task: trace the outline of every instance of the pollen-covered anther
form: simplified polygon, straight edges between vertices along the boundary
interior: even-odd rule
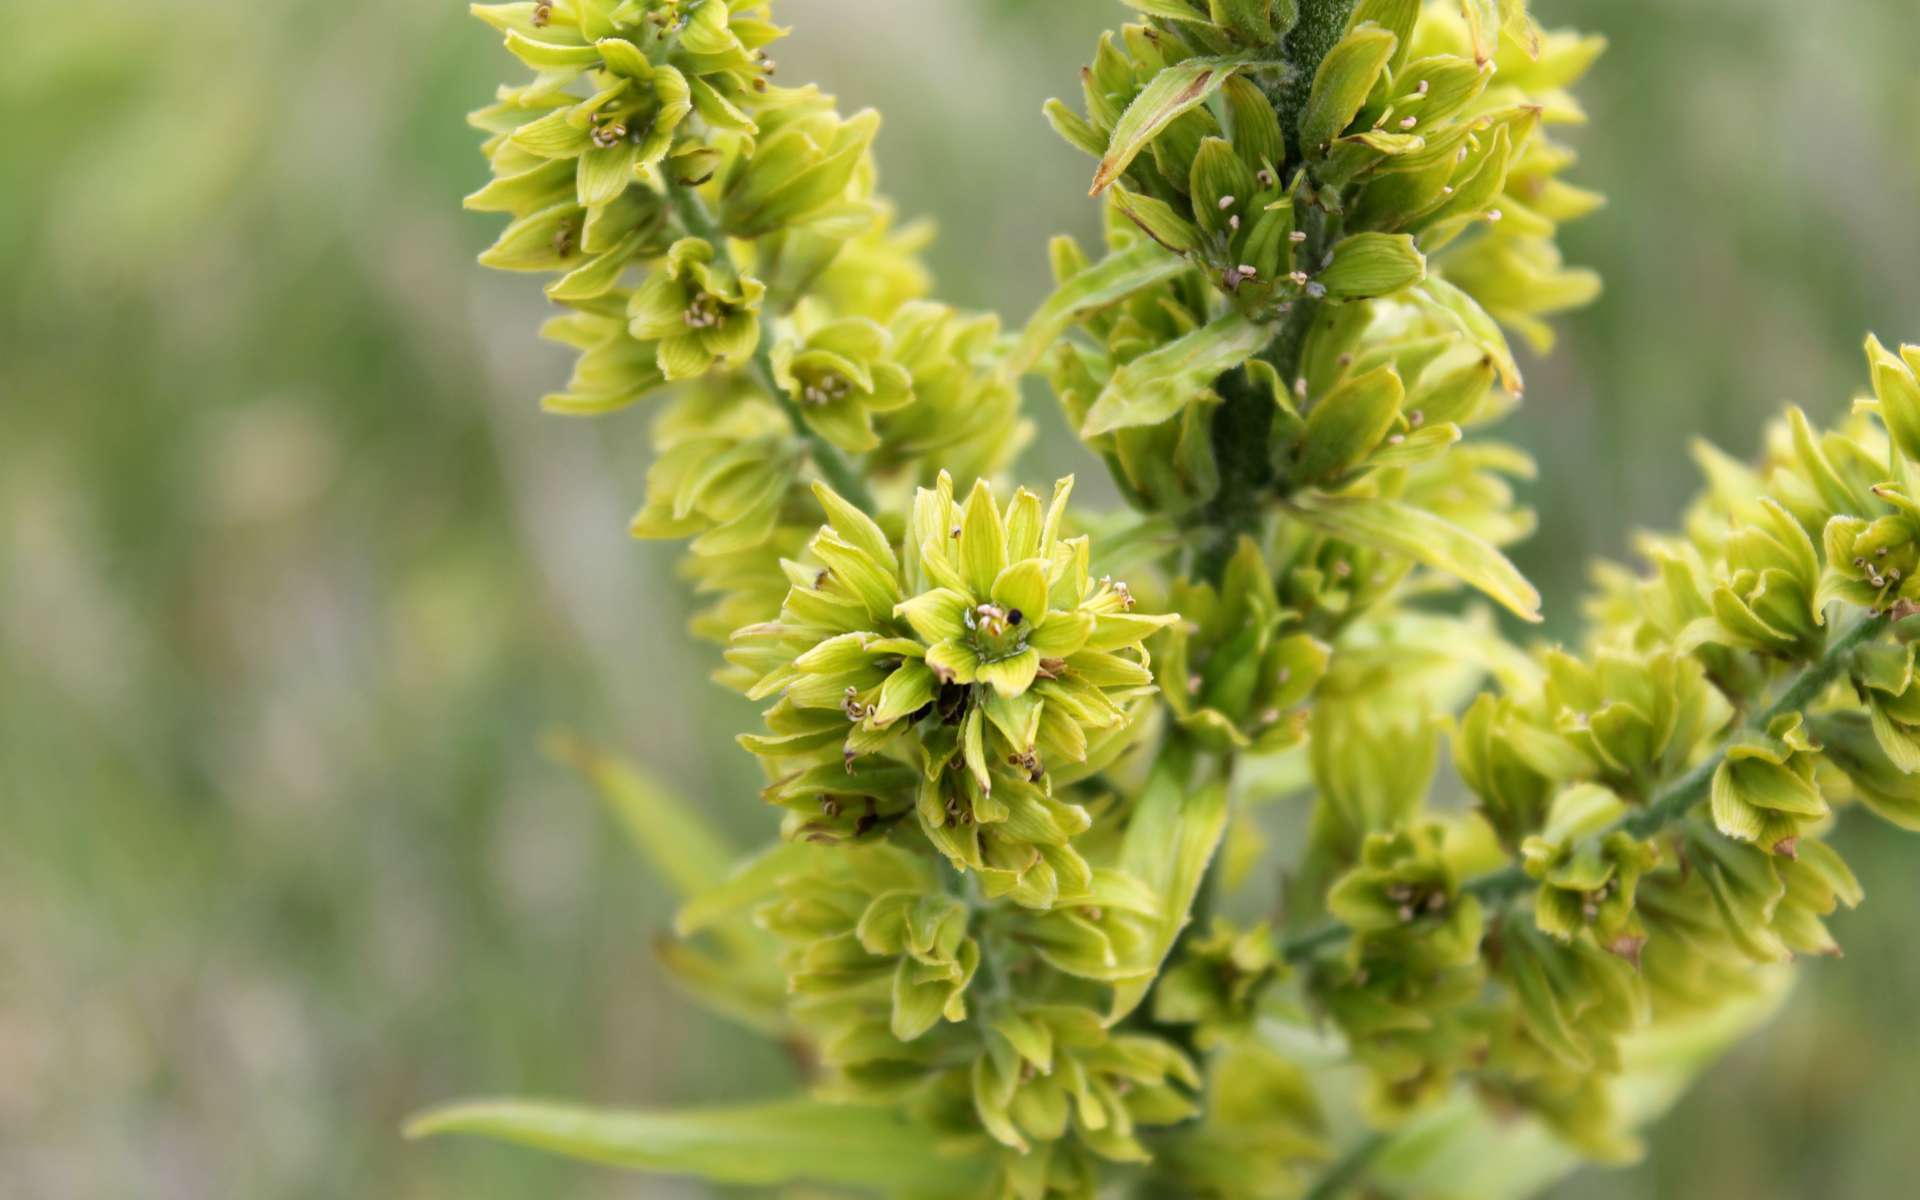
[[[590,136],[597,147],[605,149],[611,147],[628,137],[629,131],[625,125],[617,120],[595,125]]]
[[[967,616],[968,624],[994,638],[1003,637],[1010,627],[1007,613],[997,606],[990,603],[984,603],[975,607]]]
[[[803,390],[802,397],[805,401],[816,406],[823,406],[846,397],[852,389],[851,383],[838,373],[830,373],[817,382],[806,386]]]
[[[1296,230],[1289,233],[1288,238],[1289,242],[1297,245],[1305,242],[1308,236],[1306,231]]]
[[[692,329],[706,329],[716,327],[721,323],[722,317],[713,299],[705,294],[699,294],[694,297],[682,314],[683,323]]]
[[[1416,127],[1418,123],[1418,117],[1410,115],[1402,119],[1399,123],[1399,127],[1405,130],[1410,130]]]
[[[1217,202],[1217,206],[1220,211],[1225,211],[1231,208],[1236,202],[1236,197],[1230,194],[1221,196]]]
[[[843,710],[850,720],[857,721],[863,720],[872,713],[873,707],[859,701],[857,688],[850,686],[846,689],[842,705]]]

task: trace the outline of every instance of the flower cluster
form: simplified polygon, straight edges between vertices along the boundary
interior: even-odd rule
[[[538,0],[479,9],[535,74],[476,115],[496,177],[468,203],[512,218],[485,263],[554,274],[549,335],[580,352],[555,411],[602,414],[659,396],[639,537],[691,539],[685,574],[708,602],[694,629],[727,645],[721,679],[764,705],[763,728],[738,740],[762,762],[781,840],[730,872],[703,869],[723,842],[687,808],[662,803],[635,825],[686,896],[663,960],[695,996],[787,1044],[806,1069],[810,1098],[750,1109],[620,1118],[510,1104],[428,1119],[596,1157],[756,1184],[810,1181],[899,1195],[1067,1200],[1126,1194],[1265,1200],[1332,1193],[1371,1170],[1383,1195],[1452,1194],[1405,1155],[1369,1158],[1412,1113],[1449,1110],[1420,1134],[1524,1118],[1588,1158],[1632,1153],[1628,1064],[1682,1044],[1687,1070],[1753,1018],[1784,960],[1837,949],[1824,920],[1861,891],[1827,834],[1851,804],[1920,830],[1920,349],[1867,347],[1874,398],[1828,433],[1791,411],[1756,470],[1706,452],[1709,487],[1677,535],[1644,537],[1645,572],[1603,567],[1586,638],[1573,648],[1515,646],[1486,607],[1437,596],[1464,585],[1528,621],[1541,599],[1501,551],[1533,527],[1512,486],[1532,464],[1485,432],[1522,393],[1509,333],[1548,349],[1546,317],[1591,299],[1598,282],[1561,262],[1555,232],[1599,201],[1561,178],[1573,157],[1548,131],[1583,118],[1568,92],[1602,42],[1540,29],[1519,0],[1127,0],[1141,20],[1103,39],[1083,76],[1084,112],[1048,105],[1059,133],[1092,156],[1107,223],[1103,255],[1054,243],[1055,291],[1017,335],[930,301],[917,227],[900,228],[875,188],[873,113],[844,116],[816,89],[774,87],[765,0]],[[1102,518],[994,481],[1026,438],[1017,381],[1037,369],[1134,512]],[[1341,1156],[1339,1130],[1377,1129]]]
[[[911,813],[931,845],[962,871],[978,872],[986,893],[1042,908],[1086,890],[1092,875],[1070,840],[1090,826],[1085,809],[1053,795],[1056,765],[1082,776],[1105,766],[1125,748],[1137,701],[1151,692],[1153,680],[1143,642],[1174,619],[1140,613],[1125,582],[1089,578],[1090,541],[1061,531],[1072,480],[1061,480],[1048,507],[1023,488],[1002,511],[985,481],[959,503],[946,475],[916,495],[900,552],[875,522],[822,484],[818,489],[829,522],[807,546],[817,568],[800,564],[777,620],[744,628],[728,653],[738,668],[762,672],[748,696],[779,701],[765,714],[769,733],[742,738],[776,776],[767,796],[790,811],[788,835],[807,839],[859,840],[884,831]]]

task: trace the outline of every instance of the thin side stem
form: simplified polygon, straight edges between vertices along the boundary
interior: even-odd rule
[[[1853,651],[1882,633],[1892,620],[1887,614],[1865,616],[1828,644],[1821,658],[1806,668],[1774,702],[1749,720],[1743,729],[1763,730],[1780,716],[1805,709],[1845,671]],[[1726,757],[1726,744],[1670,785],[1645,807],[1619,820],[1602,834],[1623,831],[1636,838],[1646,838],[1678,820],[1708,795],[1714,774]],[[1529,890],[1535,882],[1517,865],[1467,882],[1461,891],[1486,901],[1501,901]],[[1345,941],[1349,931],[1338,922],[1329,922],[1283,942],[1282,956],[1291,963],[1306,960],[1325,947]]]
[[[1336,1200],[1357,1183],[1369,1165],[1390,1144],[1388,1135],[1376,1132],[1368,1135],[1359,1141],[1334,1163],[1307,1194],[1304,1200]]]
[[[870,514],[877,512],[872,495],[861,472],[834,447],[812,429],[788,391],[779,385],[773,369],[770,352],[770,326],[763,320],[761,339],[751,359],[750,370],[756,382],[780,407],[794,432],[806,442],[810,458],[826,482],[850,503]],[[697,194],[690,187],[668,183],[667,197],[675,217],[686,234],[719,245],[722,235]]]

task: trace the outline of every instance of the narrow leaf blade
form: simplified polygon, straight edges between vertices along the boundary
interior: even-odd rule
[[[1269,328],[1232,312],[1121,367],[1113,376],[1089,411],[1081,435],[1090,438],[1122,428],[1157,424],[1174,416],[1221,373],[1238,366],[1263,347],[1270,336]]]
[[[970,1173],[966,1161],[939,1157],[928,1132],[908,1122],[898,1110],[795,1099],[754,1105],[668,1111],[618,1111],[542,1102],[509,1100],[460,1104],[422,1114],[405,1127],[409,1139],[452,1133],[479,1135],[617,1167],[696,1176],[724,1183],[767,1185],[806,1181],[913,1190]]]
[[[672,885],[679,896],[686,898],[715,887],[727,877],[735,857],[722,838],[687,805],[665,787],[612,754],[581,739],[566,735],[557,735],[548,740],[548,751],[555,759],[575,768],[597,789],[654,868]]]
[[[1295,501],[1294,512],[1302,520],[1330,536],[1398,555],[1452,576],[1488,595],[1526,621],[1540,622],[1540,594],[1498,549],[1471,533],[1421,509],[1395,501],[1372,497],[1308,496]]]
[[[1186,260],[1147,240],[1116,253],[1067,280],[1036,310],[1017,344],[1002,361],[1001,370],[1007,379],[1023,376],[1076,320],[1189,269]]]
[[[1187,60],[1162,69],[1134,99],[1114,126],[1107,152],[1096,172],[1089,194],[1097,195],[1113,183],[1157,135],[1181,115],[1207,102],[1234,73],[1252,64],[1246,59],[1229,57],[1202,57]]]

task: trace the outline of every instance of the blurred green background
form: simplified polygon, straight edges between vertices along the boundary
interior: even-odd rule
[[[0,94],[0,1195],[12,1197],[695,1196],[703,1192],[460,1141],[409,1146],[395,1132],[410,1110],[481,1090],[631,1104],[750,1095],[780,1086],[784,1064],[670,993],[649,954],[668,905],[584,787],[538,753],[539,733],[565,725],[632,752],[746,841],[769,830],[750,764],[729,742],[749,709],[702,681],[712,652],[686,640],[671,548],[630,544],[623,523],[641,496],[643,415],[590,424],[539,416],[532,400],[564,375],[564,355],[537,342],[538,288],[472,265],[494,223],[458,208],[484,171],[461,119],[509,69],[488,32],[448,2],[0,0],[12,36]],[[1595,118],[1577,178],[1614,199],[1566,240],[1610,285],[1602,304],[1565,322],[1562,352],[1530,371],[1529,403],[1511,431],[1540,455],[1542,532],[1519,558],[1549,596],[1552,635],[1572,631],[1585,564],[1644,523],[1670,522],[1693,483],[1685,445],[1697,433],[1746,454],[1781,401],[1833,417],[1862,382],[1861,333],[1920,339],[1919,10],[1908,0],[1537,0],[1543,18],[1606,32],[1615,46],[1582,92]],[[1038,114],[1123,11],[1109,0],[782,0],[781,73],[885,110],[883,179],[907,213],[937,217],[944,297],[1021,318],[1044,292],[1046,235],[1095,227],[1083,159],[1054,141]],[[1842,834],[1871,902],[1839,923],[1846,960],[1812,965],[1786,1014],[1709,1075],[1657,1132],[1650,1164],[1580,1177],[1556,1194],[1579,1197],[1878,1197],[1911,1193],[1920,1095],[1918,844],[1865,827]],[[1082,464],[1057,438],[1030,459],[1031,474]]]

